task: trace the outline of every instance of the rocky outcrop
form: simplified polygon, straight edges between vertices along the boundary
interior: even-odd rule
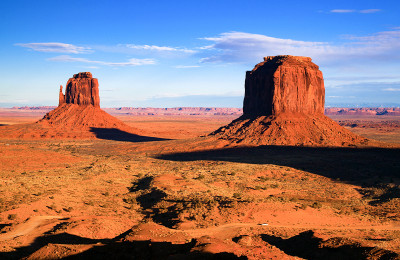
[[[325,91],[323,77],[322,73],[317,65],[313,63],[309,57],[305,57],[285,55],[286,56],[269,56],[264,58],[264,62],[257,64],[253,70],[246,73],[245,88],[245,95],[243,109],[245,116],[266,116],[286,113],[324,114],[324,109]]]
[[[226,126],[220,128],[209,135],[225,142],[229,145],[257,145],[334,146],[343,146],[366,145],[370,141],[357,135],[342,127],[324,115],[324,103],[325,93],[322,73],[316,65],[307,57],[287,56],[264,57],[264,62],[257,64],[253,70],[246,73],[244,106],[243,104],[243,115]]]
[[[138,133],[139,130],[129,126],[123,122],[100,109],[99,98],[98,80],[92,77],[91,72],[80,72],[69,79],[66,85],[65,96],[62,92],[62,86],[60,86],[59,101],[59,106],[45,115],[42,119],[37,122],[35,131],[40,134],[41,137],[92,138],[96,137],[96,133],[92,129],[107,129],[116,129],[120,132],[123,131],[129,133]]]
[[[59,98],[59,105],[57,106],[60,106],[65,103],[65,95],[63,93],[63,87],[64,86],[60,85]]]
[[[100,102],[98,84],[98,80],[92,77],[92,74],[89,72],[83,72],[76,74],[71,78],[67,81],[65,95],[63,95],[62,90],[62,86],[60,87],[59,102],[59,107],[63,104],[75,104],[83,106],[88,106],[90,105],[96,107],[100,107]]]

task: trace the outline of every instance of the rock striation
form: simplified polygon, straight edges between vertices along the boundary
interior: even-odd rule
[[[243,106],[243,115],[226,126],[220,128],[209,135],[225,141],[229,144],[262,145],[343,146],[366,145],[369,140],[357,135],[342,127],[324,115],[325,90],[322,72],[317,65],[312,62],[311,58],[286,55],[265,57],[263,62],[256,65],[253,70],[246,73],[245,88],[245,94]]]
[[[90,105],[96,107],[100,107],[99,88],[98,89],[99,84],[97,79],[92,77],[92,74],[89,72],[82,72],[72,75],[74,76],[67,81],[65,95],[62,92],[62,86],[60,86],[59,102],[59,106],[65,103],[68,104],[75,104],[79,105],[86,106]]]
[[[324,109],[325,93],[323,77],[322,73],[317,65],[312,62],[311,58],[285,55],[286,56],[269,56],[264,58],[264,62],[257,64],[253,70],[246,72],[245,89],[245,95],[243,107],[243,112],[245,116],[263,116],[276,115],[282,113],[324,114]]]

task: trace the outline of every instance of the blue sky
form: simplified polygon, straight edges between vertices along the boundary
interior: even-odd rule
[[[388,1],[365,0],[361,1],[277,1],[258,0],[146,1],[128,1],[110,0],[82,1],[1,0],[0,7],[2,14],[0,20],[0,101],[1,107],[32,105],[57,105],[59,85],[64,85],[74,73],[89,71],[99,80],[101,107],[140,106],[167,107],[182,106],[219,106],[242,107],[245,71],[250,70],[266,56],[285,54],[308,56],[319,66],[325,76],[326,104],[333,106],[400,106],[400,2],[396,0]]]

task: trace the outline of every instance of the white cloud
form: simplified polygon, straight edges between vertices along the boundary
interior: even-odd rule
[[[329,12],[334,13],[351,13],[356,12],[356,10],[346,9],[334,9]]]
[[[382,11],[381,9],[364,9],[360,10],[348,9],[334,9],[329,11],[332,13],[360,13],[367,14],[374,13]]]
[[[382,90],[386,91],[390,91],[395,92],[396,91],[400,91],[400,88],[386,88]]]
[[[147,65],[151,65],[156,63],[155,60],[151,59],[136,59],[134,58],[130,59],[126,62],[111,62],[99,61],[91,60],[84,58],[78,58],[72,57],[68,55],[63,55],[47,59],[50,61],[67,62],[73,62],[90,63],[102,65],[113,66],[134,66]]]
[[[214,42],[214,44],[205,49],[214,54],[211,56],[201,59],[201,62],[215,62],[219,61],[234,62],[251,61],[258,60],[264,56],[286,54],[298,55],[301,53],[306,53],[318,51],[328,53],[330,52],[329,45],[322,42],[310,42],[276,38],[264,35],[241,32],[229,32],[220,34],[218,37],[212,37],[202,38],[205,40]]]
[[[345,43],[337,43],[302,41],[287,39],[276,38],[264,35],[241,32],[231,32],[223,33],[216,37],[211,37],[203,38],[203,39],[214,43],[202,52],[207,56],[201,59],[201,62],[254,62],[260,60],[263,56],[283,55],[291,55],[308,56],[318,60],[318,62],[325,63],[347,60],[361,60],[370,59],[390,61],[397,61],[400,57],[400,30],[393,30],[378,33],[364,37],[348,36]]]
[[[99,69],[99,67],[97,66],[84,66],[84,68],[93,69]]]
[[[363,9],[365,10],[361,10],[358,12],[363,13],[374,13],[382,11],[381,9]]]
[[[201,66],[195,65],[178,65],[174,67],[180,69],[193,68],[197,68]]]
[[[184,48],[171,47],[165,46],[147,45],[140,45],[130,44],[126,44],[126,47],[133,49],[140,50],[145,50],[163,52],[174,52],[193,53],[197,53],[195,52],[197,51]]]
[[[87,47],[82,47],[70,44],[54,42],[50,42],[48,43],[19,43],[15,44],[15,45],[32,49],[32,50],[42,52],[49,52],[68,53],[72,53],[76,54],[81,53],[86,53],[90,51],[91,49]]]

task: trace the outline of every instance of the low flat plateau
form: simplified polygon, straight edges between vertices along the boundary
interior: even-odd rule
[[[196,147],[197,137],[211,132],[235,119],[238,115],[226,116],[207,115],[163,116],[134,116],[117,113],[113,115],[129,125],[145,131],[147,136],[156,137],[158,141],[115,140],[111,138],[54,140],[50,139],[1,139],[0,145],[0,258],[50,259],[67,257],[76,258],[94,257],[108,259],[112,256],[116,258],[161,259],[169,258],[228,259],[314,259],[332,257],[343,259],[347,257],[370,259],[385,256],[395,259],[400,252],[400,148],[324,148],[277,146],[218,148]],[[365,137],[400,145],[400,116],[346,116],[330,117],[348,129]],[[35,122],[48,111],[24,111],[0,108],[0,125]]]

